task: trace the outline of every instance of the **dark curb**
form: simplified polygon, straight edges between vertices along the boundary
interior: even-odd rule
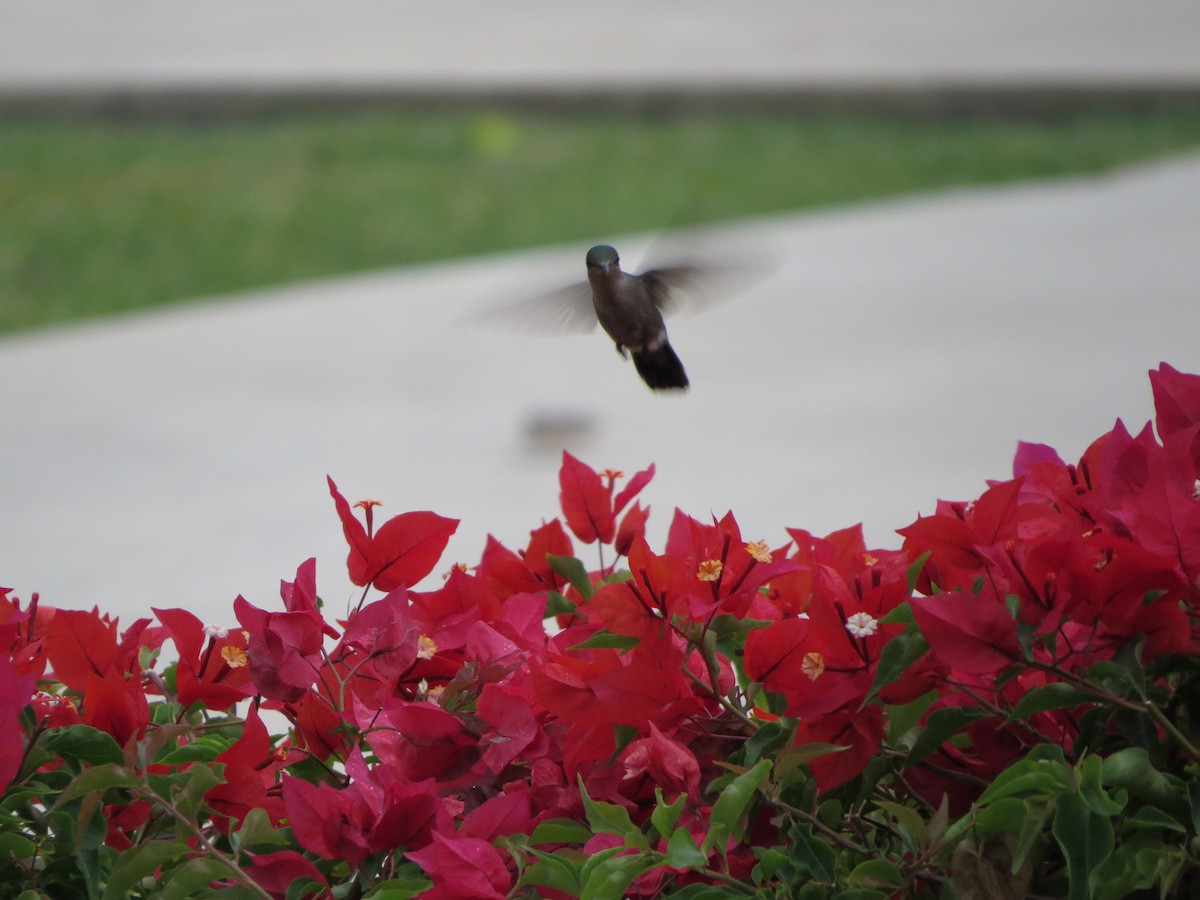
[[[1200,83],[1146,84],[1017,80],[941,83],[850,83],[774,86],[622,85],[618,87],[574,86],[553,87],[489,86],[435,87],[383,85],[290,84],[275,86],[197,85],[0,88],[0,115],[15,117],[90,117],[107,119],[192,121],[317,111],[358,111],[415,108],[475,108],[536,110],[554,112],[598,111],[650,115],[759,110],[786,112],[849,111],[926,118],[971,115],[1049,116],[1099,109],[1149,110],[1200,107]]]

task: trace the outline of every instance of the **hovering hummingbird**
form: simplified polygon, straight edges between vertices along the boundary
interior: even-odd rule
[[[668,305],[671,282],[687,276],[688,268],[653,269],[636,276],[622,271],[617,251],[609,245],[596,245],[587,252],[586,262],[593,307],[600,325],[613,341],[622,358],[632,355],[636,370],[651,389],[686,389],[689,384],[683,365],[670,344],[661,309]]]
[[[640,377],[654,390],[687,389],[689,382],[683,366],[669,342],[663,316],[669,314],[685,302],[696,308],[713,299],[705,284],[724,274],[727,283],[735,269],[687,264],[649,269],[637,275],[623,271],[617,251],[610,245],[596,245],[586,253],[587,281],[489,312],[482,317],[520,328],[562,333],[593,331],[598,321],[624,359],[631,355]]]

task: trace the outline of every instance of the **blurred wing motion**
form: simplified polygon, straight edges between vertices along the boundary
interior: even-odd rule
[[[707,311],[714,306],[745,294],[772,275],[777,266],[761,251],[752,258],[746,258],[745,251],[739,251],[739,263],[728,262],[717,254],[707,254],[703,263],[680,263],[650,268],[641,273],[641,278],[650,288],[656,304],[665,316],[677,313],[695,314]],[[688,257],[696,258],[694,253]]]
[[[502,326],[531,333],[556,334],[587,333],[597,328],[597,320],[591,297],[591,290],[587,282],[580,282],[543,295],[503,305],[473,316],[473,321]]]
[[[732,265],[684,264],[649,269],[639,276],[649,289],[655,304],[666,317],[682,311],[693,315],[743,293],[761,279],[763,271],[747,266]],[[590,332],[596,328],[597,322],[588,282],[579,282],[541,295],[505,304],[471,316],[471,321],[533,333],[556,335]]]
[[[713,269],[705,266],[685,265],[650,269],[640,275],[641,280],[645,283],[656,305],[665,316],[684,310],[697,313],[729,296],[714,289]]]

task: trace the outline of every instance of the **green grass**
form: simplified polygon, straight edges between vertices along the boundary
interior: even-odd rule
[[[352,271],[759,214],[831,205],[944,187],[1091,172],[1200,145],[1200,109],[1138,113],[1089,113],[1051,121],[964,119],[930,122],[849,114],[791,115],[752,113],[664,118],[463,111],[310,115],[201,124],[0,121],[0,332],[209,295]]]

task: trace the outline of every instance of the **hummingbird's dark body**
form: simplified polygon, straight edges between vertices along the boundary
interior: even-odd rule
[[[695,310],[742,287],[747,279],[740,271],[726,266],[714,267],[709,261],[651,268],[637,274],[622,271],[617,251],[609,245],[595,245],[586,255],[587,280],[490,311],[484,318],[518,328],[553,333],[585,333],[594,330],[598,321],[624,359],[631,355],[640,377],[654,390],[686,390],[690,384],[683,366],[669,343],[663,317],[686,305]],[[724,283],[720,292],[706,290],[718,276]]]
[[[638,276],[623,272],[615,249],[607,245],[598,245],[589,250],[586,261],[595,314],[603,329],[615,343],[622,356],[628,351],[640,376],[651,389],[687,389],[689,382],[682,364],[669,342],[661,308],[667,302],[668,284],[655,269]]]

